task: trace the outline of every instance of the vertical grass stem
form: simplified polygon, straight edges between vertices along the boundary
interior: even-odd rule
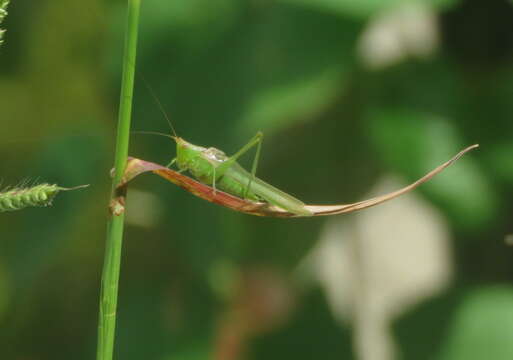
[[[115,333],[117,300],[124,221],[124,213],[110,215],[107,227],[106,245],[103,271],[102,276],[100,300],[97,353],[97,360],[112,360],[113,356]],[[126,27],[120,100],[116,144],[114,177],[112,182],[111,203],[117,200],[116,188],[122,178],[127,162],[130,128],[134,80],[140,4],[140,0],[128,0],[128,10]]]

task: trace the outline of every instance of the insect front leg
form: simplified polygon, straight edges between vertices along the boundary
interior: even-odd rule
[[[171,168],[172,165],[176,163],[177,160],[176,157],[172,159],[170,163],[166,165],[167,168]],[[186,169],[182,169],[178,168],[176,171],[179,173],[183,173]]]
[[[176,160],[176,157],[174,158],[170,161],[171,162],[167,164],[166,167],[169,168],[174,164],[175,164]]]

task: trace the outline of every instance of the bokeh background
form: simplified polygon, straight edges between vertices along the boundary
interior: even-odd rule
[[[348,203],[388,191],[410,183],[469,144],[479,143],[481,147],[411,194],[363,212],[338,217],[288,220],[258,218],[236,213],[198,199],[156,176],[143,175],[130,186],[120,288],[116,353],[118,359],[194,360],[199,359],[376,359],[499,360],[513,357],[513,2],[504,0],[252,0],[143,0],[137,70],[151,84],[180,135],[194,143],[234,152],[260,129],[265,134],[258,176],[309,203]],[[13,0],[5,23],[6,41],[0,50],[1,178],[3,186],[29,181],[45,181],[66,186],[92,184],[88,189],[59,195],[52,207],[28,209],[0,215],[0,358],[15,360],[93,359],[95,352],[98,300],[116,123],[126,1],[117,0]],[[132,130],[169,132],[169,127],[147,88],[137,77]],[[129,154],[165,165],[174,155],[174,145],[164,137],[133,134]],[[251,155],[242,162],[248,167]]]

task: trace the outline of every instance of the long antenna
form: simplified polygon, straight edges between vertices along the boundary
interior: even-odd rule
[[[131,133],[145,134],[156,135],[163,136],[169,138],[175,139],[177,137],[171,135],[158,132],[150,131],[131,131]]]
[[[149,83],[141,72],[139,72],[139,74],[144,82],[152,97],[158,106],[162,114],[163,114],[169,125],[171,130],[176,138],[177,137],[178,137],[174,127],[163,106],[159,99],[156,95],[153,89],[150,85]]]

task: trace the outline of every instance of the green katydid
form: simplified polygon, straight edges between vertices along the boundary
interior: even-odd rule
[[[228,156],[222,151],[212,147],[208,148],[192,144],[177,135],[173,126],[162,105],[147,82],[145,82],[153,97],[170,126],[173,136],[156,132],[141,131],[140,133],[155,134],[172,138],[176,144],[176,155],[166,167],[176,164],[180,172],[187,171],[193,175],[198,181],[213,188],[214,196],[218,188],[219,189],[233,196],[256,203],[268,203],[284,210],[295,216],[332,215],[353,211],[373,206],[394,198],[413,189],[434,176],[457,160],[467,152],[477,147],[477,144],[468,147],[461,151],[448,161],[442,164],[415,182],[397,191],[370,199],[351,204],[345,204],[329,206],[306,205],[301,201],[256,177],[256,172],[258,164],[263,136],[263,132],[258,132],[254,137],[232,156]],[[256,145],[256,153],[253,161],[251,173],[244,169],[237,160]],[[147,170],[144,166],[128,178],[130,178],[141,172],[158,169],[155,164],[146,163]],[[273,216],[279,216],[279,212],[273,212]],[[253,214],[262,215],[258,211]]]

